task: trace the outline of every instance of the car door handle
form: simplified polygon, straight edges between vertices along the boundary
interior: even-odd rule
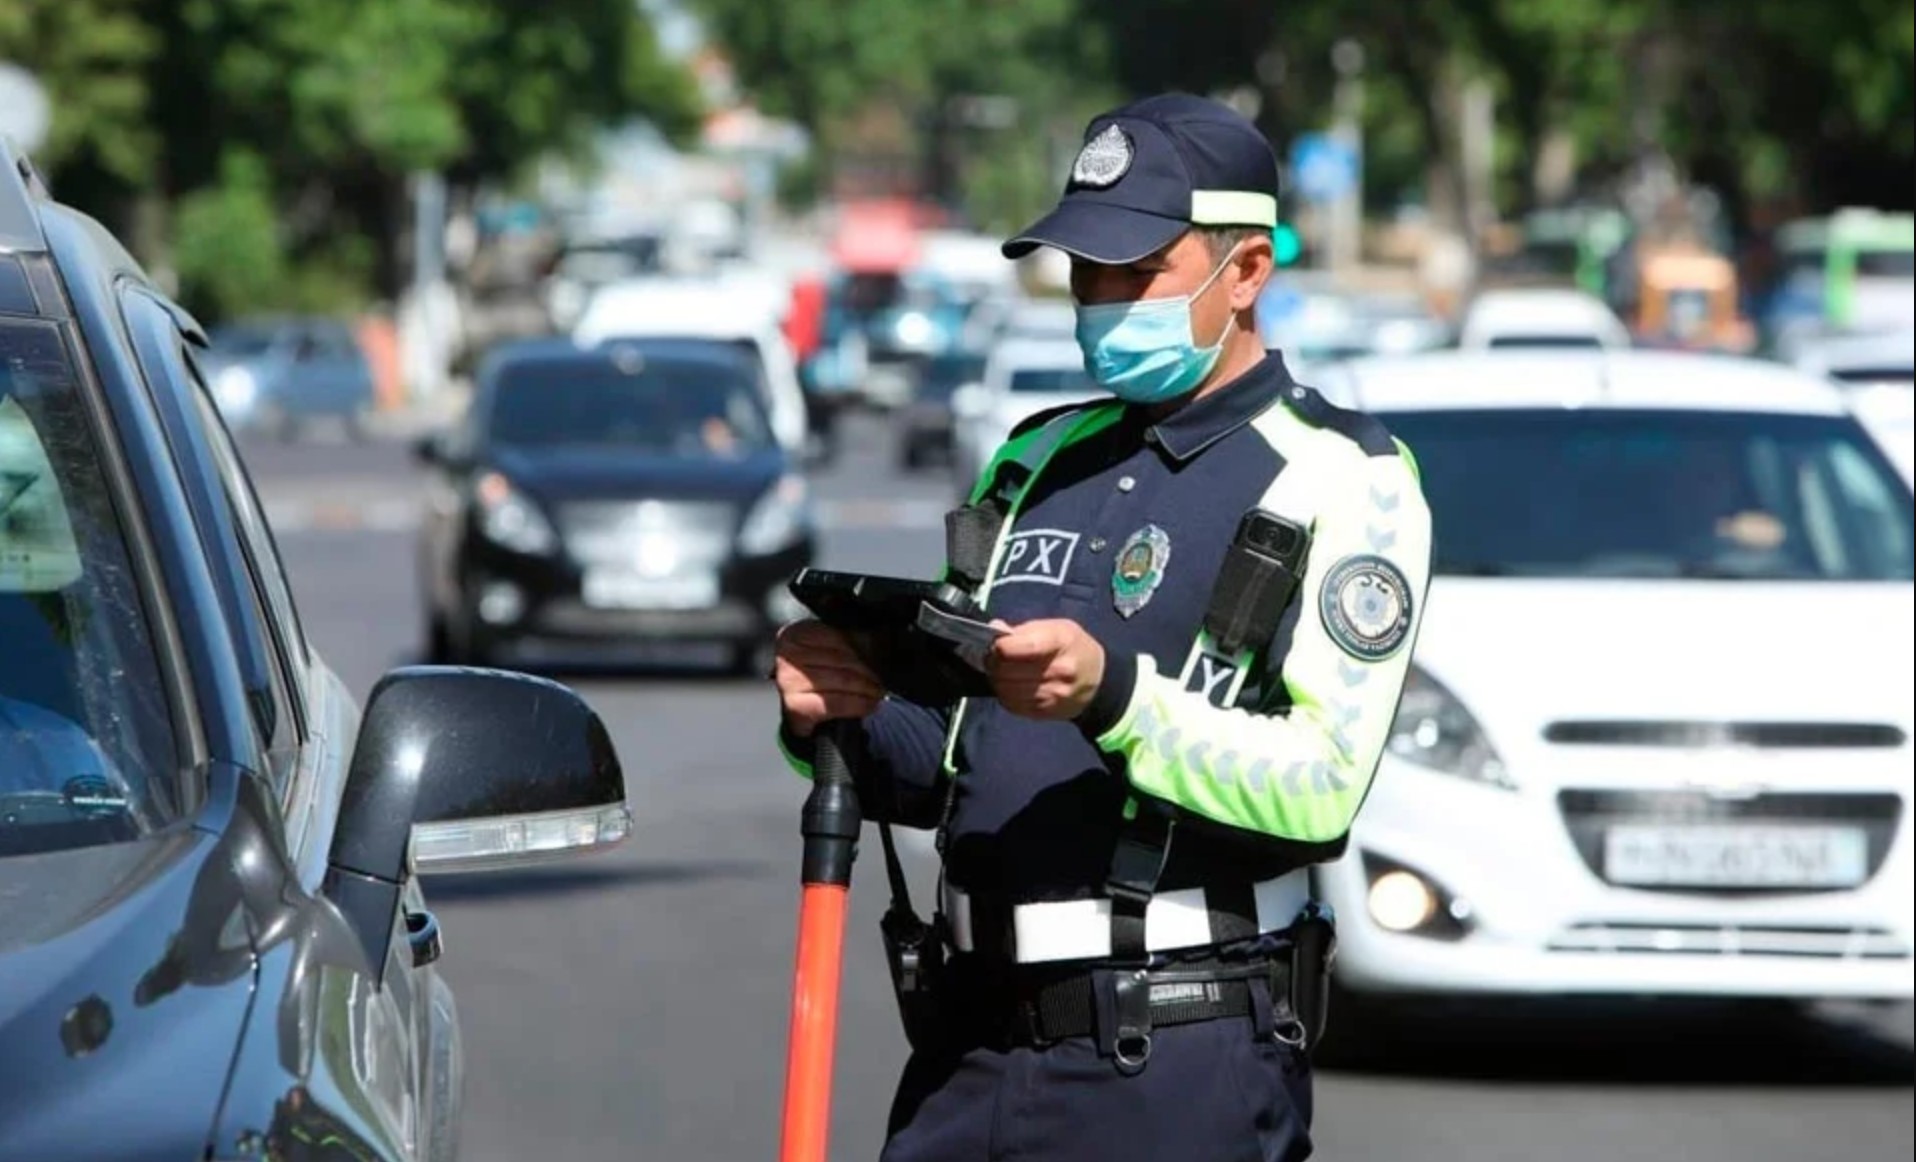
[[[405,915],[409,941],[412,952],[412,964],[415,969],[438,961],[444,952],[440,925],[431,911],[409,912]]]

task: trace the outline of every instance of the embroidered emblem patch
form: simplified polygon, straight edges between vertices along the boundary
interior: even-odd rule
[[[1411,588],[1402,571],[1385,558],[1368,553],[1343,558],[1330,571],[1320,592],[1320,617],[1329,634],[1345,652],[1361,661],[1379,662],[1393,655],[1409,636],[1413,616]]]
[[[1074,164],[1071,177],[1073,183],[1094,188],[1104,188],[1113,185],[1128,172],[1134,158],[1134,150],[1128,135],[1115,124],[1109,126],[1083,147]]]
[[[1114,567],[1112,583],[1115,608],[1123,617],[1129,618],[1149,602],[1162,580],[1170,552],[1170,541],[1167,533],[1156,525],[1146,525],[1131,535],[1120,549]]]

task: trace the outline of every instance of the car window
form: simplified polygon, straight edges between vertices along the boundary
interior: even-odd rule
[[[185,340],[168,308],[145,293],[133,292],[126,297],[127,319],[135,340],[135,352],[160,409],[192,500],[208,560],[222,583],[222,604],[233,623],[253,724],[262,747],[269,755],[295,752],[301,737],[300,711],[291,692],[294,681],[283,643],[274,639],[272,612],[240,525],[238,509],[230,497],[202,417],[192,401],[200,386],[186,358]]]
[[[179,801],[180,740],[163,690],[161,657],[133,570],[133,557],[100,464],[101,449],[59,332],[52,324],[0,320],[0,856],[129,840],[151,832],[173,818]]]
[[[238,522],[247,553],[254,566],[269,609],[269,617],[280,646],[289,661],[303,701],[305,671],[311,657],[280,553],[255,489],[230,434],[190,353],[186,363],[192,373],[195,403]]]
[[[1858,366],[1835,369],[1830,376],[1842,383],[1857,385],[1916,387],[1916,371],[1908,366]]]
[[[745,369],[730,363],[678,361],[650,357],[622,364],[612,359],[531,360],[502,369],[496,376],[486,424],[489,445],[522,448],[610,448],[678,457],[731,459],[772,449],[775,443],[758,387]]]
[[[1863,250],[1856,255],[1856,273],[1863,277],[1906,279],[1916,277],[1916,253],[1908,250]]]
[[[1488,339],[1486,346],[1495,349],[1598,349],[1603,345],[1596,337],[1588,335],[1495,335]]]
[[[1096,384],[1084,370],[1069,368],[1027,368],[1012,370],[1009,379],[1009,391],[1018,394],[1084,394],[1096,391]]]
[[[254,358],[266,355],[273,349],[279,338],[278,332],[269,328],[239,324],[216,329],[209,335],[209,342],[212,349],[226,356],[237,358]]]
[[[1911,536],[1916,514],[1911,495],[1864,431],[1847,417],[1668,411],[1509,411],[1393,413],[1385,421],[1417,454],[1433,516],[1439,574],[1494,576],[1680,578],[1831,581],[1905,581],[1916,575]]]

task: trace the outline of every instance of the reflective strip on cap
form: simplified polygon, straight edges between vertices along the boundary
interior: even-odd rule
[[[1240,191],[1194,190],[1191,196],[1191,221],[1198,225],[1235,225],[1275,227],[1278,221],[1277,198],[1267,194]]]

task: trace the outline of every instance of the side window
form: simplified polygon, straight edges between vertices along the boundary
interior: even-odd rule
[[[260,502],[231,437],[189,351],[187,361],[193,377],[195,402],[211,445],[250,556],[261,581],[274,630],[286,655],[291,659],[302,699],[305,695],[305,672],[311,656],[283,564]]]
[[[193,399],[201,391],[188,367],[184,340],[168,308],[142,292],[129,292],[123,302],[140,369],[151,387],[190,498],[204,550],[216,568],[221,604],[234,629],[254,727],[268,757],[266,775],[282,784],[286,757],[296,752],[302,738],[302,703],[296,683],[298,676],[274,630],[266,589],[240,526],[239,511],[216,464],[207,427]]]
[[[292,346],[294,360],[301,363],[314,361],[327,355],[326,346],[323,336],[311,330],[307,330],[299,333]]]

